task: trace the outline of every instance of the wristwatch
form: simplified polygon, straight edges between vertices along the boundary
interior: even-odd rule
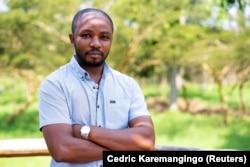
[[[90,127],[88,126],[82,126],[80,130],[80,132],[81,136],[85,139],[88,139],[88,136],[90,132]]]

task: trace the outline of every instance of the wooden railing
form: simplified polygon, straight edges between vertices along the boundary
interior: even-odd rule
[[[40,138],[38,139],[16,139],[4,140],[0,140],[0,157],[16,157],[35,156],[45,156],[50,155],[45,142],[44,139]]]
[[[43,138],[39,138],[37,139],[16,139],[4,140],[0,140],[0,158],[3,157],[16,157],[35,156],[49,156],[50,154],[48,150],[45,142]],[[155,150],[187,150],[191,151],[194,150],[201,150],[197,148],[187,147],[171,146],[157,145],[155,148]]]

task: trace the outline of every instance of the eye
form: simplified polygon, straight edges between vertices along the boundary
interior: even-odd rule
[[[101,38],[103,40],[110,40],[110,36],[106,35],[102,35]]]
[[[90,38],[92,36],[89,34],[81,34],[80,36],[83,38]]]

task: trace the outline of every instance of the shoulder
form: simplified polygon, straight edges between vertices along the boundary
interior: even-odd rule
[[[114,69],[110,67],[109,68],[109,69],[107,77],[108,82],[113,82],[119,85],[128,89],[138,89],[139,87],[139,86],[138,82],[135,80],[136,79],[126,74]]]
[[[109,70],[111,74],[111,76],[112,76],[118,80],[125,82],[129,82],[129,83],[133,82],[137,82],[136,81],[133,77],[128,75],[128,74],[123,73],[110,67],[109,66]]]
[[[67,64],[65,65],[64,65],[60,67],[51,73],[46,77],[44,79],[41,83],[41,88],[45,88],[49,86],[55,86],[57,87],[63,83],[65,79],[69,76],[70,70],[68,64]]]

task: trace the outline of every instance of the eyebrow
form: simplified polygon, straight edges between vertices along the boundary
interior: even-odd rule
[[[111,32],[107,30],[100,30],[101,35],[102,34],[105,34],[112,35],[112,32]],[[87,32],[91,32],[94,31],[88,28],[85,29],[82,29],[78,32],[80,33]]]

